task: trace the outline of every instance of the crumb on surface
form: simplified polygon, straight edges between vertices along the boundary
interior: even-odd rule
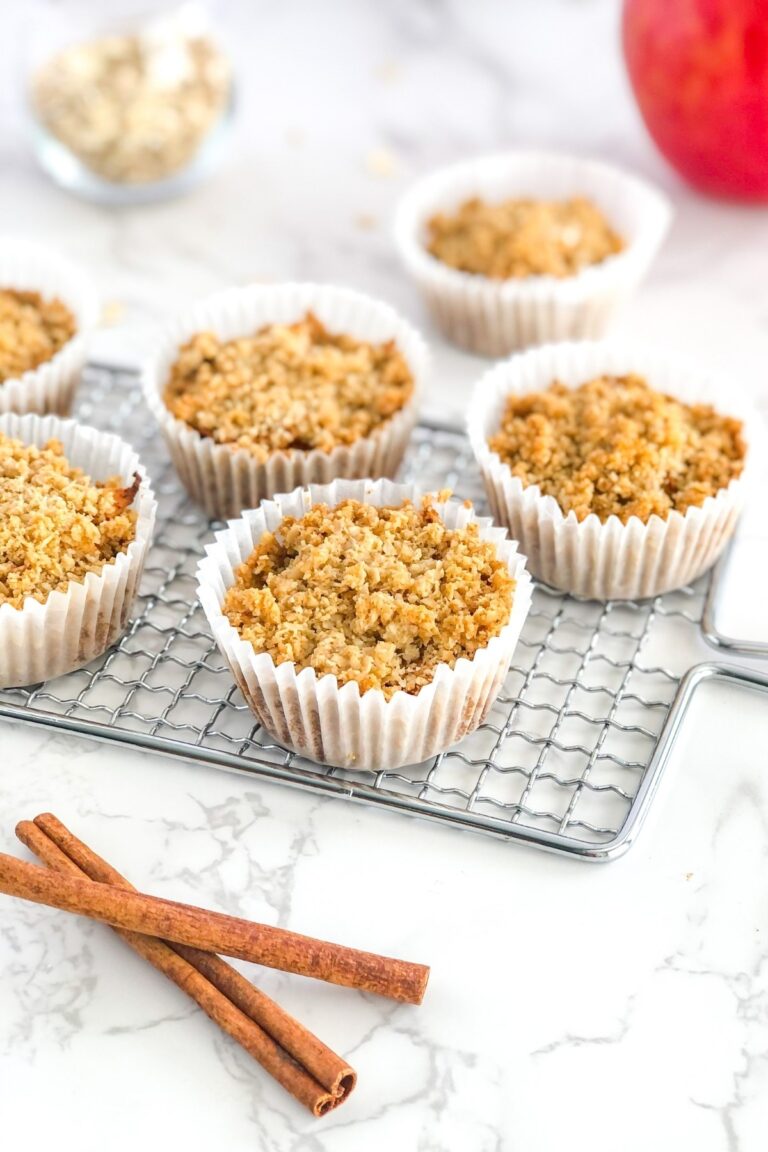
[[[593,512],[603,521],[613,514],[626,524],[632,515],[645,522],[654,514],[665,520],[672,510],[684,513],[688,508],[700,506],[742,473],[746,449],[740,420],[719,414],[710,404],[689,405],[652,389],[641,376],[599,377],[572,389],[556,381],[543,391],[507,397],[498,432],[489,441],[490,447],[525,485],[537,484],[543,494],[553,496],[564,513],[573,511],[580,522]]]
[[[76,331],[75,319],[69,308],[58,298],[45,298],[39,292],[0,287],[0,382],[15,378],[49,360],[73,337]]]
[[[403,73],[402,67],[398,61],[389,59],[384,61],[376,67],[375,72],[376,78],[383,83],[390,84],[397,82],[401,77]]]
[[[269,325],[250,336],[224,342],[211,332],[197,333],[181,348],[165,389],[165,403],[173,415],[204,435],[235,449],[245,448],[262,463],[274,450],[330,450],[369,435],[411,400],[415,380],[394,341],[372,344],[328,332],[311,312],[293,325]]]
[[[28,596],[44,602],[53,591],[65,589],[70,581],[81,581],[88,572],[97,571],[126,549],[135,536],[136,512],[130,508],[138,489],[139,477],[128,488],[118,476],[99,484],[66,460],[61,443],[52,439],[41,449],[0,434],[0,602],[20,609]]]
[[[237,569],[235,584],[228,590],[222,608],[235,630],[259,652],[269,653],[276,664],[293,661],[299,670],[313,666],[318,676],[333,674],[341,684],[356,680],[362,692],[379,688],[388,700],[399,688],[412,694],[431,681],[440,662],[453,666],[460,657],[470,658],[509,622],[515,583],[506,564],[497,558],[493,543],[480,540],[476,523],[460,529],[447,529],[428,498],[420,508],[408,501],[397,507],[379,508],[350,499],[334,507],[318,504],[301,519],[286,517],[274,533],[265,533],[246,562]]]
[[[380,147],[370,150],[366,157],[366,168],[371,175],[383,178],[389,178],[396,174],[399,164],[397,156],[387,148]]]
[[[101,322],[105,325],[110,326],[117,324],[122,320],[125,312],[125,306],[120,300],[112,300],[105,303],[102,308]]]
[[[509,279],[545,275],[561,278],[570,276],[621,251],[626,246],[595,204],[581,196],[562,201],[543,201],[527,199],[509,199],[499,203],[490,203],[476,197],[465,201],[453,212],[438,213],[429,220],[427,249],[435,258],[455,269],[495,279]]]

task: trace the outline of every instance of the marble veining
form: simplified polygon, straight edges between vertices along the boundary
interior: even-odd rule
[[[422,1152],[553,1152],[560,1148],[718,1152],[762,1152],[768,1127],[768,780],[764,760],[768,723],[763,698],[712,687],[695,708],[642,835],[627,857],[604,867],[590,867],[372,809],[138,753],[6,724],[0,774],[0,849],[27,856],[12,834],[16,821],[52,809],[139,885],[154,892],[433,964],[427,1001],[418,1010],[270,971],[248,973],[358,1068],[360,1085],[345,1107],[320,1122],[311,1120],[239,1049],[104,927],[0,897],[0,1147],[122,1152],[139,1147],[318,1152],[401,1149]],[[340,281],[388,299],[426,329],[437,359],[429,407],[458,418],[483,362],[439,343],[393,253],[388,231],[397,196],[419,173],[454,158],[510,145],[559,147],[612,158],[660,183],[677,210],[669,243],[619,328],[624,336],[663,344],[730,372],[767,405],[768,303],[764,265],[768,214],[703,200],[683,188],[652,151],[629,99],[616,47],[618,5],[612,0],[364,2],[232,3],[223,7],[241,72],[243,112],[228,160],[215,180],[180,202],[115,213],[81,204],[46,184],[29,157],[19,116],[18,59],[34,5],[10,4],[0,50],[1,209],[8,228],[47,240],[87,264],[120,323],[99,332],[95,353],[139,364],[157,326],[181,304],[232,282],[293,277]],[[753,627],[763,589],[754,576],[767,555],[762,518],[752,517],[747,565],[734,574],[742,625]]]

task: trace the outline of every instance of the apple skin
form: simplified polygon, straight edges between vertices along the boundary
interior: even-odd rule
[[[720,196],[749,201],[768,201],[768,0],[625,0],[622,31],[624,53],[629,75],[642,116],[659,149],[685,179],[699,189]]]

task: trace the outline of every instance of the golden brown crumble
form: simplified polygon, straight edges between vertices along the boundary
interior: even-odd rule
[[[164,399],[172,414],[201,433],[233,448],[245,448],[261,462],[276,450],[330,450],[369,435],[407,403],[414,391],[414,380],[394,341],[376,345],[328,332],[311,312],[293,325],[269,324],[250,336],[224,342],[211,332],[198,333],[183,346],[172,368]]]
[[[136,514],[130,507],[138,489],[139,477],[127,488],[118,476],[99,484],[66,460],[61,443],[52,439],[41,449],[0,434],[0,601],[19,609],[29,595],[42,603],[53,591],[65,589],[70,581],[81,581],[88,572],[97,571],[126,549],[135,536]]]
[[[440,261],[458,270],[495,279],[506,279],[545,275],[561,278],[574,275],[587,266],[597,264],[624,249],[624,242],[593,203],[582,196],[563,201],[545,201],[526,199],[509,199],[499,203],[488,203],[477,197],[467,200],[453,213],[438,213],[428,221],[428,251]]]
[[[0,382],[17,377],[49,360],[74,336],[76,329],[75,318],[67,306],[58,298],[46,299],[37,292],[0,288]]]
[[[480,540],[476,523],[461,529],[447,529],[427,498],[419,509],[408,500],[398,507],[378,508],[349,498],[335,507],[317,505],[301,518],[286,517],[275,533],[265,533],[248,560],[237,569],[235,583],[228,591],[222,608],[237,632],[260,652],[267,652],[277,664],[293,661],[299,670],[312,666],[319,677],[330,672],[341,684],[356,680],[361,690],[380,689],[388,700],[399,688],[413,694],[431,681],[440,662],[453,666],[460,657],[470,657],[500,632],[509,620],[515,582],[489,542]]]
[[[538,484],[543,494],[553,496],[565,514],[572,510],[580,522],[593,512],[603,521],[613,514],[626,524],[632,515],[645,522],[654,514],[665,520],[671,510],[682,512],[699,505],[742,473],[746,449],[740,420],[719,414],[711,405],[689,405],[652,389],[641,376],[599,377],[572,389],[555,381],[546,391],[508,396],[499,432],[489,440],[490,447],[525,485]]]

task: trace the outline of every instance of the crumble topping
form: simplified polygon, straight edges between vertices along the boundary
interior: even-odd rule
[[[37,292],[0,288],[0,382],[15,378],[49,360],[74,336],[76,329],[75,318],[67,306],[58,298],[46,299]]]
[[[428,221],[428,251],[437,259],[455,269],[495,279],[507,279],[541,275],[568,277],[621,251],[626,246],[593,202],[582,197],[561,201],[543,201],[528,199],[509,199],[499,203],[488,203],[476,197],[466,201],[453,213],[438,213]]]
[[[427,498],[420,509],[408,500],[398,507],[378,508],[350,499],[334,507],[318,504],[300,519],[286,516],[275,533],[265,533],[248,560],[237,569],[235,583],[228,591],[222,609],[235,629],[259,651],[268,653],[277,664],[292,660],[299,670],[313,666],[319,677],[330,672],[341,684],[357,680],[361,692],[380,688],[388,700],[399,688],[414,694],[431,680],[441,661],[453,666],[460,657],[470,657],[499,633],[509,620],[515,583],[490,542],[480,540],[476,523],[461,529],[447,529]]]
[[[565,515],[572,510],[580,522],[593,512],[603,521],[613,514],[625,523],[634,515],[645,522],[654,514],[665,520],[672,509],[683,513],[690,507],[700,506],[742,473],[746,448],[740,420],[721,415],[710,404],[689,405],[652,389],[641,376],[629,375],[620,377],[602,376],[571,389],[556,381],[544,391],[508,397],[498,433],[489,440],[490,447],[525,485],[536,484],[544,494],[553,496]]]
[[[210,332],[198,333],[181,348],[165,390],[165,402],[172,414],[201,433],[235,449],[244,448],[262,462],[275,450],[330,450],[369,435],[407,403],[414,391],[414,380],[394,341],[375,345],[329,332],[311,312],[292,325],[271,324],[249,336],[224,342]]]
[[[41,449],[0,434],[0,601],[19,609],[29,595],[43,603],[53,591],[64,590],[71,580],[81,581],[88,572],[97,571],[126,549],[135,536],[136,512],[130,509],[140,483],[138,474],[128,488],[118,476],[99,484],[67,461],[60,442],[52,439]]]

